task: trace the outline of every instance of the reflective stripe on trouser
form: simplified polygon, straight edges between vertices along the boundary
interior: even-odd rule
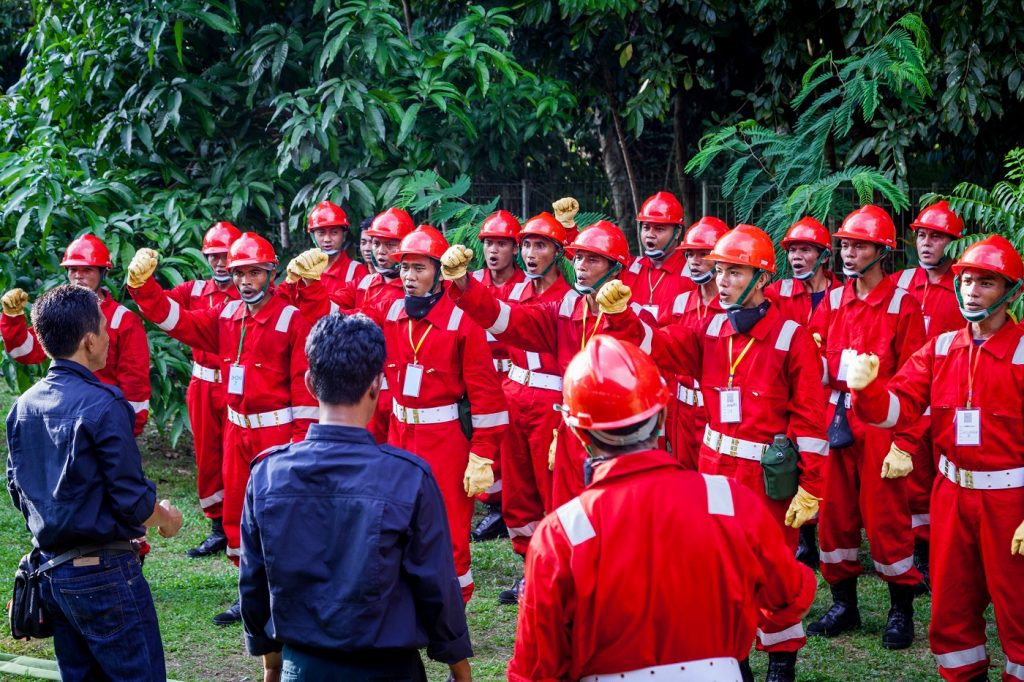
[[[1011,555],[1010,549],[1013,533],[1024,517],[1024,488],[1000,490],[974,490],[961,488],[939,476],[933,486],[930,553],[932,594],[932,611],[929,629],[929,644],[939,663],[941,676],[947,680],[969,680],[984,672],[989,659],[985,652],[986,632],[985,611],[990,601],[994,606],[998,639],[1010,664],[1024,663],[1024,612],[1019,602],[1020,587],[1024,582],[1024,557]],[[1021,668],[1009,666],[1003,679],[1019,679],[1012,676]]]
[[[417,454],[428,463],[441,492],[449,524],[456,574],[461,577],[470,574],[470,535],[475,499],[467,496],[464,487],[464,475],[468,462],[470,447],[457,420],[434,424],[404,424],[392,415],[389,433],[389,443]],[[473,592],[474,584],[461,583],[464,600],[468,601]]]
[[[502,512],[515,552],[523,557],[535,528],[546,512],[554,508],[550,506],[552,473],[548,468],[548,452],[552,437],[552,430],[558,426],[562,416],[550,407],[561,398],[560,392],[528,387],[506,379],[503,384],[509,408],[510,422],[502,447],[503,494]]]
[[[892,431],[863,424],[852,412],[846,412],[856,441],[850,447],[831,450],[826,464],[825,491],[819,517],[819,529],[822,575],[831,585],[864,572],[854,552],[861,545],[861,528],[865,529],[876,571],[883,580],[900,584],[913,585],[921,581],[921,575],[913,564],[914,538],[904,479],[883,479],[880,474],[883,461],[892,442]]]
[[[223,384],[213,383],[193,377],[186,391],[186,403],[193,436],[197,470],[196,481],[198,498],[204,514],[209,518],[220,518],[222,514],[222,504],[224,492],[223,464],[224,430],[226,415]]]
[[[909,509],[912,516],[912,524],[914,535],[916,540],[928,542],[930,534],[930,527],[928,519],[931,491],[936,474],[936,464],[937,456],[933,450],[933,443],[929,427],[923,434],[916,447],[912,452],[913,470],[907,478],[907,492]],[[922,417],[927,420],[931,417]]]
[[[228,542],[228,555],[237,566],[239,561],[238,552],[240,545],[240,523],[246,487],[249,477],[249,470],[252,460],[261,452],[270,447],[286,443],[291,440],[293,429],[291,424],[253,429],[244,428],[229,422],[225,425],[224,438],[223,476],[224,480],[223,523]]]

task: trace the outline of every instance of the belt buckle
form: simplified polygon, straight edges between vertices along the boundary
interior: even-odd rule
[[[238,413],[243,423],[243,427],[249,429],[253,428],[250,421],[248,414]]]
[[[409,420],[408,423],[416,425],[420,424],[419,408],[406,408],[406,415]]]
[[[958,473],[959,473],[963,480],[961,486],[968,489],[974,489],[973,478],[973,472],[960,469]]]
[[[731,438],[729,450],[730,450],[729,454],[734,457],[738,457],[738,453],[739,439],[735,438]]]

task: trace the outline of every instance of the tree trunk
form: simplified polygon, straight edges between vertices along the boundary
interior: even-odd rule
[[[684,221],[687,226],[693,224],[703,212],[698,191],[699,186],[692,177],[684,173],[688,154],[689,138],[684,111],[685,100],[682,88],[677,88],[674,98],[673,117],[673,147],[676,189],[684,210]]]
[[[615,219],[618,225],[623,228],[630,241],[634,241],[633,230],[627,229],[636,213],[632,207],[632,196],[630,188],[629,178],[613,124],[598,120],[597,125],[597,132],[599,139],[604,171],[607,177],[611,191],[612,207]]]

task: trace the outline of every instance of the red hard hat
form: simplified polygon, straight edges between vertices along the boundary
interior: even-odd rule
[[[776,273],[775,251],[774,246],[769,236],[761,229],[753,225],[741,224],[721,237],[710,254],[704,259],[715,261],[747,266],[772,273]]]
[[[629,254],[628,243],[620,228],[611,222],[604,220],[599,220],[581,232],[570,246],[566,247],[566,253],[572,258],[579,250],[592,252],[610,259],[624,267],[628,266]]]
[[[448,242],[441,232],[432,226],[423,224],[417,227],[406,236],[402,240],[397,251],[390,255],[393,260],[400,261],[405,255],[422,255],[439,261],[449,246]]]
[[[229,269],[253,265],[265,264],[276,265],[278,261],[273,246],[263,237],[253,232],[245,232],[230,247],[227,266]]]
[[[1024,276],[1024,264],[1019,254],[1007,239],[999,235],[993,235],[975,243],[966,249],[959,260],[952,267],[955,274],[959,276],[966,268],[975,268],[995,273],[1003,276],[1014,282],[1020,281]]]
[[[204,236],[202,244],[202,253],[206,255],[220,253],[226,253],[229,251],[231,244],[241,236],[240,230],[235,226],[229,222],[223,221],[219,221],[209,228]]]
[[[74,240],[68,245],[61,263],[61,267],[88,267],[109,268],[113,266],[108,249],[99,238],[91,234],[86,234]]]
[[[391,208],[373,218],[370,228],[365,232],[368,236],[380,239],[400,240],[412,232],[415,228],[412,218],[407,212],[399,208]]]
[[[523,226],[519,234],[520,241],[527,236],[538,236],[547,238],[555,242],[560,246],[564,246],[566,241],[567,232],[565,226],[560,222],[551,214],[547,212],[542,212],[528,220]]]
[[[319,203],[310,213],[308,217],[308,233],[316,229],[322,229],[332,227],[349,227],[350,223],[344,210],[339,206],[330,201],[326,200]]]
[[[963,220],[951,210],[947,201],[942,201],[924,208],[918,215],[915,221],[910,224],[914,230],[922,228],[944,233],[954,238],[961,238],[964,227]]]
[[[682,205],[674,195],[668,192],[661,191],[647,199],[643,204],[636,220],[643,223],[671,224],[682,225],[684,217]]]
[[[884,209],[874,205],[864,205],[847,216],[844,220],[840,229],[835,233],[834,237],[840,239],[848,239],[873,243],[892,248],[896,247],[896,229],[891,217]]]
[[[784,249],[797,242],[809,243],[827,250],[831,248],[831,236],[827,228],[812,216],[805,216],[792,225],[781,242]]]
[[[684,250],[709,250],[713,249],[718,240],[729,231],[728,225],[717,217],[709,216],[704,216],[688,229],[680,246]]]
[[[566,420],[572,427],[590,430],[610,430],[643,422],[664,409],[669,399],[669,392],[655,362],[635,345],[603,334],[598,334],[570,362],[565,372],[563,383],[563,400]]]
[[[487,218],[483,223],[478,236],[479,240],[482,241],[486,238],[490,238],[497,239],[504,238],[516,240],[520,234],[521,226],[517,219],[509,212],[504,210],[500,210]]]

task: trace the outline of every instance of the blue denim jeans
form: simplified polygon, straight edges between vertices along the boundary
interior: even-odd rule
[[[426,675],[421,658],[417,650],[393,650],[353,654],[319,655],[308,650],[301,650],[285,645],[282,652],[283,664],[281,682],[334,682],[338,681],[383,682],[426,682]]]
[[[133,552],[106,550],[80,564],[98,560],[97,564],[75,566],[73,562],[67,562],[44,574],[41,589],[42,602],[54,626],[54,646],[63,682],[91,681],[142,681],[165,682],[166,676],[163,649],[154,606],[149,586],[142,574],[139,560]],[[53,556],[43,552],[44,560]]]

